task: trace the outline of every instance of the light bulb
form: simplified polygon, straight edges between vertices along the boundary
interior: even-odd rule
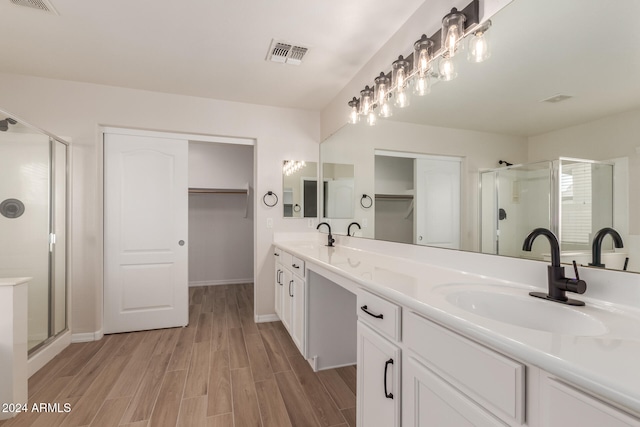
[[[370,126],[374,126],[376,123],[376,115],[373,110],[371,110],[368,115],[367,118],[367,124]]]
[[[403,87],[404,87],[405,83],[405,78],[404,69],[399,69],[397,73],[396,81],[398,88]]]
[[[401,89],[403,90],[398,90],[396,93],[396,98],[395,105],[399,107],[400,108],[404,108],[408,106],[409,104],[409,98],[408,94],[405,89]]]
[[[424,96],[430,92],[430,78],[428,74],[423,74],[421,75],[419,74],[415,76],[414,93],[418,96]]]
[[[392,116],[392,109],[388,101],[388,100],[381,104],[380,105],[380,109],[379,113],[378,113],[380,117],[387,118]]]
[[[464,14],[459,12],[456,8],[452,8],[451,12],[444,17],[442,21],[442,28],[441,32],[443,39],[442,47],[448,52],[450,57],[454,56],[458,47],[458,41],[463,38],[466,18]]]

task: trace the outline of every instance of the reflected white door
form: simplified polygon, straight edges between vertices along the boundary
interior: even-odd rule
[[[414,202],[415,244],[459,249],[460,245],[460,159],[447,159],[417,158],[415,165],[415,191]]]
[[[327,193],[327,218],[354,218],[354,179],[339,179],[327,181],[327,185],[326,189]]]
[[[105,134],[104,143],[104,333],[111,333],[182,326],[188,324],[188,248],[186,240],[188,233],[188,141],[135,135]]]

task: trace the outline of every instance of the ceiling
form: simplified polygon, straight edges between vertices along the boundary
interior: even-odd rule
[[[234,0],[106,0],[100,1],[50,0],[59,15],[13,4],[8,0],[0,0],[0,53],[0,72],[27,75],[274,106],[319,110],[326,106],[374,54],[422,4],[425,0],[403,0],[402,5],[384,0],[327,0],[311,2],[296,0]],[[264,61],[273,38],[308,47],[309,51],[299,67]]]
[[[636,19],[640,14],[640,0],[516,0],[491,17],[493,24],[489,32],[493,55],[486,62],[475,64],[466,61],[466,51],[456,56],[456,65],[459,70],[457,78],[450,82],[437,82],[426,97],[413,97],[408,108],[395,111],[391,120],[513,135],[532,136],[631,110],[640,108],[640,29]],[[572,97],[559,103],[540,102],[557,94],[564,94]]]

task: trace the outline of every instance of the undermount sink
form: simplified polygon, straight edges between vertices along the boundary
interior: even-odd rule
[[[454,286],[446,292],[445,299],[451,304],[473,314],[505,323],[525,328],[561,334],[580,336],[596,336],[606,334],[608,330],[604,323],[595,317],[576,308],[531,297],[526,290],[501,286]],[[473,287],[482,289],[471,289]]]

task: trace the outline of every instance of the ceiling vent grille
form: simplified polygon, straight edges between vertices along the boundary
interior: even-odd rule
[[[55,9],[51,3],[47,0],[9,0],[15,5],[28,7],[44,11],[58,15],[57,11]]]
[[[569,99],[573,97],[572,96],[563,94],[557,94],[542,100],[539,102],[554,103],[558,103]]]
[[[290,43],[280,41],[272,40],[266,59],[268,61],[279,63],[284,63],[294,65],[300,65],[304,57],[308,51],[308,48]]]

